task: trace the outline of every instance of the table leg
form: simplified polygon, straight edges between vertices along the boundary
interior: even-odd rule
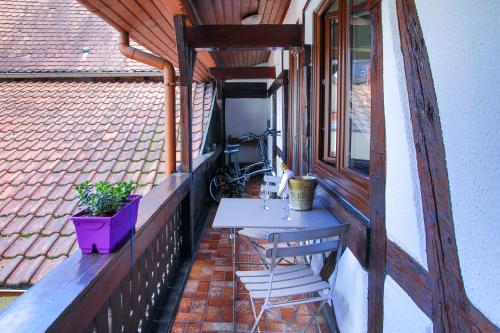
[[[232,313],[233,327],[233,332],[236,333],[236,324],[237,326],[236,319],[236,303],[237,287],[236,274],[235,276],[236,268],[236,264],[237,260],[236,255],[237,249],[236,234],[236,230],[234,227],[232,230],[232,244],[233,265],[233,300]]]

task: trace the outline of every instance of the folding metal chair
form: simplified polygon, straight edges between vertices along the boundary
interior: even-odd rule
[[[307,330],[327,302],[333,299],[333,287],[335,283],[337,272],[337,266],[332,274],[332,284],[322,280],[320,276],[315,274],[309,266],[304,264],[294,265],[278,265],[279,259],[289,257],[306,256],[337,251],[336,262],[340,258],[343,240],[347,225],[340,225],[334,227],[300,231],[274,232],[268,234],[268,241],[274,245],[265,251],[265,255],[270,261],[270,268],[265,270],[247,271],[237,271],[236,274],[249,293],[255,322],[251,330],[252,333],[256,330],[265,311],[277,308],[297,306],[289,323],[293,321],[301,304],[307,304],[311,312],[311,318],[304,328],[303,333]],[[263,301],[261,309],[257,315],[255,305],[255,301]],[[312,311],[310,305],[315,302],[320,302],[316,311]],[[287,244],[299,244],[291,247]]]
[[[263,256],[262,251],[265,251],[266,247],[258,243],[263,240],[267,240],[269,233],[272,232],[286,231],[288,229],[274,229],[252,228],[244,228],[237,231],[237,232],[241,237],[253,250],[252,255],[248,264],[252,263],[255,254],[258,255],[260,260],[262,264],[268,265],[269,261]],[[275,194],[278,192],[280,177],[265,175],[264,177],[264,181],[269,183],[261,185],[261,190],[268,190],[271,194]]]

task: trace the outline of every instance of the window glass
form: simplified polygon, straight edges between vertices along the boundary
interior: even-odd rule
[[[371,106],[371,51],[370,18],[369,13],[358,8],[363,8],[361,1],[353,1],[349,17],[349,28],[350,34],[348,42],[349,47],[348,54],[348,76],[347,107],[345,119],[345,166],[365,176],[369,176],[370,142]]]
[[[337,123],[338,91],[338,82],[339,78],[338,75],[339,64],[338,60],[339,50],[339,34],[338,19],[336,18],[330,20],[330,82],[329,100],[328,126],[329,130],[328,155],[334,159],[337,155]]]

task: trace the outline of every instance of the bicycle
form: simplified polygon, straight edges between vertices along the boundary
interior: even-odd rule
[[[242,142],[247,142],[256,139],[258,143],[257,148],[259,155],[259,161],[245,167],[241,168],[239,162],[239,144],[227,144],[223,154],[229,157],[229,163],[233,162],[233,167],[225,166],[218,169],[215,173],[210,182],[209,188],[209,192],[212,198],[215,202],[219,202],[222,197],[246,197],[246,189],[245,185],[250,178],[256,175],[263,174],[273,174],[274,170],[267,155],[266,140],[269,135],[279,135],[280,131],[268,128],[260,135],[253,133],[246,133],[239,137]]]

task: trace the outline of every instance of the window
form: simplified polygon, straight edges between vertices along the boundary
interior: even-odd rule
[[[363,208],[363,212],[367,212],[370,165],[370,143],[372,111],[372,92],[380,87],[372,86],[372,74],[381,70],[373,67],[373,47],[379,45],[380,41],[372,41],[373,29],[370,8],[374,1],[360,0],[327,0],[315,21],[315,40],[314,50],[321,56],[315,56],[313,62],[317,82],[315,86],[316,109],[315,158],[315,172],[329,178],[331,186],[338,192]]]

